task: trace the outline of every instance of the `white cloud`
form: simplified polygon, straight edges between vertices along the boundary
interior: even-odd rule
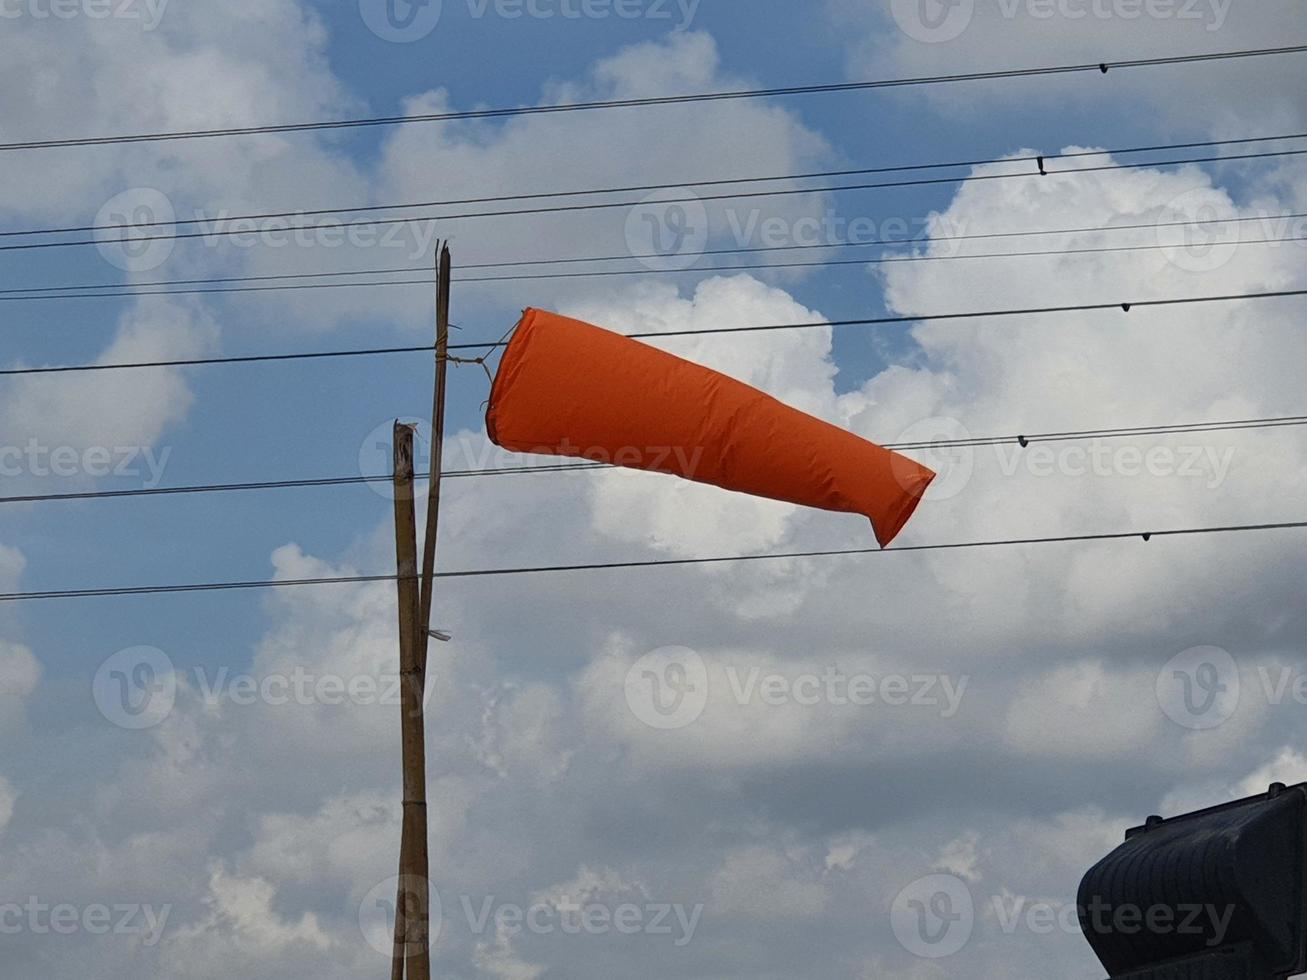
[[[1238,796],[1252,796],[1265,793],[1270,785],[1275,782],[1291,785],[1307,781],[1307,758],[1292,748],[1285,747],[1275,759],[1249,775],[1238,784]]]
[[[331,962],[327,955],[334,944],[312,913],[305,913],[294,921],[279,915],[274,906],[277,891],[274,885],[261,879],[234,876],[217,866],[208,878],[207,916],[194,925],[181,930],[164,945],[161,963],[170,976],[199,978],[214,975],[215,971],[232,970],[263,972],[290,969],[297,963],[315,963],[321,969]]]
[[[15,454],[6,461],[7,475],[20,485],[42,484],[49,491],[50,474],[61,475],[50,454],[61,449],[75,449],[78,461],[71,476],[82,481],[108,475],[122,463],[138,470],[142,479],[157,486],[172,449],[159,444],[163,434],[185,418],[195,398],[188,377],[178,368],[25,376],[13,380],[0,397],[0,418]],[[114,336],[90,363],[99,364],[147,362],[195,357],[211,351],[218,329],[206,313],[157,299],[145,302],[121,316]],[[111,464],[106,468],[85,452],[92,447],[107,453]]]
[[[1,836],[13,815],[14,807],[18,796],[9,782],[0,776],[0,834]]]
[[[29,649],[23,645],[0,640],[0,696],[20,699],[29,697],[35,689],[41,675],[40,665]]]
[[[577,895],[706,903],[703,931],[675,960],[655,943],[612,950],[447,929],[437,955],[451,976],[474,968],[506,979],[617,974],[705,976],[829,976],[809,951],[819,944],[867,975],[946,976],[897,949],[882,913],[904,882],[942,867],[998,895],[1071,896],[1079,874],[1150,809],[1299,777],[1297,716],[1248,702],[1222,730],[1195,736],[1168,721],[1155,699],[1156,672],[1174,651],[1237,637],[1246,670],[1302,642],[1300,542],[1273,535],[922,554],[685,570],[442,581],[438,617],[456,640],[433,648],[428,722],[433,868],[442,891],[521,902]],[[175,925],[148,964],[167,976],[353,977],[386,965],[361,938],[358,901],[393,872],[398,835],[397,707],[207,703],[188,679],[172,716],[153,733],[129,740],[103,728],[54,736],[90,773],[74,786],[0,782],[3,893],[142,894],[177,903]],[[1292,302],[920,324],[899,363],[837,394],[830,328],[667,341],[667,349],[722,369],[802,408],[884,442],[926,419],[955,418],[978,434],[1300,413],[1303,342]],[[388,138],[378,181],[309,140],[242,140],[225,156],[169,149],[169,193],[258,209],[269,201],[429,198],[432,171],[450,196],[501,186],[529,190],[566,155],[575,186],[629,181],[629,173],[783,172],[830,153],[792,113],[743,102],[692,116],[715,139],[685,139],[687,112],[407,128]],[[871,541],[866,522],[747,499],[649,474],[460,481],[445,505],[442,568],[742,552]],[[219,122],[254,103],[276,119],[343,113],[350,100],[324,66],[325,38],[308,13],[251,3],[189,8],[157,38],[112,49],[88,41],[86,79],[67,71],[44,106],[7,108],[6,131],[32,132],[39,113],[102,88],[66,125],[120,129],[194,125],[208,77],[225,80],[205,103]],[[1229,466],[1193,477],[1136,473],[1115,455],[1106,474],[1032,468],[1031,453],[976,451],[955,495],[925,503],[907,533],[916,541],[1279,520],[1307,466],[1298,429],[1203,437]],[[1284,288],[1303,282],[1298,249],[1242,245],[1218,268],[1192,269],[1184,252],[899,264],[883,271],[890,307],[908,313],[1111,299]],[[1207,205],[1235,217],[1285,203],[1265,188],[1231,190],[1198,169],[1144,170],[965,184],[934,227],[996,231],[1151,222]],[[295,670],[379,679],[397,664],[393,583],[279,590],[266,599],[264,635],[226,665],[259,678]],[[165,371],[26,388],[0,403],[6,424],[55,439],[160,441],[193,407],[186,377]],[[817,307],[746,276],[724,276],[685,291],[642,283],[544,294],[568,312],[620,330],[821,321]],[[731,676],[821,674],[830,666],[875,677],[926,672],[971,680],[957,714],[871,706],[738,703]],[[542,99],[734,86],[707,35],[687,35],[622,51]],[[647,727],[625,701],[625,674],[641,654],[677,643],[704,656],[712,694],[700,720],[676,732]],[[198,307],[144,304],[124,318],[105,360],[185,356],[217,347],[217,320]],[[1077,937],[986,936],[967,950],[969,977],[1090,975],[1089,953]],[[392,566],[384,520],[339,555],[289,543],[270,556],[279,579],[343,575]],[[544,240],[577,251],[623,252],[620,222],[579,221],[564,234],[545,218],[521,224],[522,256]],[[143,964],[119,949],[72,944],[50,953],[25,936],[64,975],[140,976]],[[92,208],[144,159],[128,150],[74,181],[63,205]],[[26,646],[0,643],[0,691],[43,697],[39,666]],[[295,304],[296,320],[329,322],[365,311],[363,299]],[[223,254],[234,267],[317,262],[316,254]],[[1108,233],[1054,236],[1048,247],[1098,247]],[[18,579],[23,555],[0,547],[0,580]],[[42,221],[48,209],[9,199],[6,213]],[[450,104],[439,91],[411,99],[411,112]],[[479,450],[485,435],[469,432],[459,449]],[[475,239],[472,226],[455,241],[470,256]],[[163,66],[136,78],[132,59]]]
[[[437,649],[431,718],[433,854],[451,894],[511,896],[524,902],[600,868],[659,897],[704,901],[720,929],[838,918],[884,905],[901,884],[942,865],[982,883],[992,894],[1060,895],[1120,834],[1112,813],[1151,809],[1125,773],[1148,771],[1161,791],[1212,764],[1182,750],[1190,734],[1168,722],[1155,701],[1156,652],[1246,628],[1241,612],[1215,600],[1225,575],[1251,575],[1270,551],[1282,570],[1296,568],[1292,542],[1266,537],[1254,549],[1237,541],[1114,544],[1082,549],[876,558],[796,566],[779,579],[787,612],[769,617],[748,610],[779,586],[775,573],[742,568],[645,577],[635,591],[592,577],[445,583],[439,617],[457,639]],[[246,842],[225,847],[227,865],[185,938],[200,977],[223,941],[270,958],[274,976],[288,937],[356,936],[352,909],[320,899],[394,873],[396,712],[302,708],[201,710],[188,692],[148,753],[116,770],[134,792],[101,795],[102,814],[152,813],[169,821],[198,806],[212,809],[211,835],[235,800],[273,799],[247,815]],[[1294,387],[1268,340],[1248,335],[1249,311],[1235,308],[1141,315],[1124,325],[1070,317],[1058,331],[1015,323],[918,327],[921,355],[914,369],[890,369],[841,399],[832,392],[829,330],[782,332],[738,342],[681,341],[680,352],[723,366],[798,404],[881,439],[925,416],[956,415],[989,432],[1044,419],[1049,427],[1155,419],[1160,405],[1178,403],[1196,414],[1283,411]],[[1033,526],[1097,530],[1142,521],[1181,524],[1272,512],[1279,483],[1301,471],[1301,448],[1290,433],[1239,433],[1226,485],[1216,488],[1158,476],[1039,475],[981,455],[962,494],[921,509],[920,540],[963,539]],[[650,477],[614,500],[603,481],[521,477],[450,494],[441,560],[454,568],[568,554],[642,556],[675,546],[727,553],[781,540],[840,540],[849,525],[827,515],[788,512],[779,533],[706,522],[707,540],[650,540],[634,533],[674,513],[675,481]],[[259,675],[295,666],[374,675],[394,662],[393,587],[282,590],[269,599],[270,628],[249,662]],[[726,668],[792,676],[834,665],[878,676],[924,669],[974,676],[958,714],[737,702]],[[594,298],[569,310],[620,328],[653,322],[674,326],[756,319],[820,319],[782,292],[743,278],[710,280],[689,297],[640,287],[630,307]],[[949,217],[1039,223],[1140,213],[1172,180],[1144,172],[1113,188],[1087,177],[1087,186],[1011,197],[995,183],[966,188]],[[670,643],[693,643],[709,665],[713,696],[699,721],[680,731],[660,732],[641,723],[624,699],[624,675],[640,653]],[[978,265],[900,267],[888,283],[896,307],[913,311],[1015,290]],[[510,977],[582,962],[578,950],[450,931],[440,955]],[[340,562],[289,545],[272,556],[280,578],[350,574],[388,561],[384,524]],[[1091,294],[1126,281],[1140,288],[1183,275],[1139,258],[1092,264],[1079,282]],[[1011,937],[989,957],[976,946],[977,975],[1039,975],[1038,959]],[[1223,289],[1289,275],[1281,256],[1250,253],[1221,272]],[[860,962],[900,962],[893,947],[870,935],[848,952]],[[1042,818],[1023,813],[1028,779],[1050,798]],[[358,940],[341,938],[329,957],[353,964]],[[1209,363],[1221,343],[1239,344],[1243,356]],[[1266,602],[1296,577],[1260,581]],[[267,934],[242,924],[271,908]],[[979,804],[1006,816],[978,820],[967,816]],[[1249,726],[1243,746],[1274,737]],[[1231,785],[1248,774],[1225,762]]]
[[[1055,669],[1026,683],[1009,709],[1007,733],[1010,746],[1023,755],[1050,755],[1074,758],[1095,757],[1114,759],[1153,743],[1165,721],[1156,709],[1152,691],[1153,675],[1146,672],[1116,673],[1100,663],[1088,662]]]
[[[0,125],[11,140],[62,138],[214,128],[240,121],[281,122],[338,116],[358,107],[327,67],[323,52],[326,36],[315,14],[299,3],[270,4],[239,0],[211,9],[211,5],[169,4],[157,31],[142,31],[138,22],[122,19],[8,17],[1,44],[0,78],[7,90],[30,92],[30,98],[7,100],[0,114]],[[279,157],[302,156],[306,142],[274,137],[247,137],[217,153],[205,141],[94,147],[78,150],[13,154],[0,206],[26,223],[66,222],[71,212],[93,215],[107,198],[132,186],[153,186],[177,198],[176,205],[208,205],[212,196],[235,207],[251,199],[239,191],[243,182],[275,175]]]
[[[827,0],[828,12],[847,44],[847,70],[855,78],[912,77],[1057,65],[1094,65],[1169,54],[1192,54],[1277,47],[1303,30],[1304,10],[1293,0],[1206,0],[1142,4],[1126,0],[964,0],[960,4],[933,0]],[[1128,105],[1165,123],[1170,131],[1247,135],[1295,131],[1302,119],[1301,106],[1286,94],[1302,87],[1304,63],[1292,57],[1184,67],[1116,68],[1103,78],[1098,72],[929,87],[906,94],[906,99],[927,99],[931,110],[961,121],[1016,104],[1032,104],[1048,112]]]
[[[477,944],[473,960],[475,967],[501,980],[535,980],[545,972],[545,967],[528,963],[519,957],[512,949],[512,941],[503,927],[497,927],[493,942],[481,942]]]
[[[727,855],[713,876],[711,884],[713,914],[735,916],[764,921],[775,919],[813,920],[821,916],[826,907],[827,893],[823,884],[815,879],[811,870],[798,865],[781,853],[760,846],[742,849]]]
[[[360,203],[437,202],[484,198],[502,188],[519,195],[640,184],[631,174],[659,174],[661,183],[683,173],[686,179],[804,172],[831,155],[829,145],[788,110],[747,101],[655,108],[644,114],[598,112],[425,124],[399,128],[387,134],[376,170],[352,197]],[[414,223],[394,230],[381,247],[335,249],[330,259],[334,268],[427,268],[435,235],[452,240],[456,268],[471,263],[588,255],[626,255],[635,250],[625,235],[629,208]],[[689,91],[748,87],[751,81],[723,70],[714,38],[704,33],[686,32],[635,45],[599,60],[584,78],[545,86],[541,102],[639,97],[672,89]],[[323,328],[349,317],[380,318],[429,330],[429,291],[419,289],[329,290],[323,293],[267,294],[247,306],[253,316]],[[582,293],[612,295],[613,289],[603,281],[467,283],[459,288],[459,317],[492,310],[508,328],[516,311],[528,305],[550,307]],[[246,249],[241,259],[252,275],[321,270],[323,249]],[[403,111],[413,116],[462,109],[443,88],[406,98]],[[530,200],[409,211],[410,217],[554,206],[559,202]],[[757,202],[707,201],[705,215],[715,235],[730,227],[726,215]],[[781,216],[813,213],[819,196],[773,198]],[[320,200],[347,202],[357,174],[321,192]],[[627,192],[603,200],[639,202],[644,192]],[[468,276],[499,275],[512,270],[469,271]],[[712,131],[713,140],[685,136]],[[570,203],[598,203],[585,198]]]
[[[977,881],[980,877],[977,867],[980,858],[977,849],[979,841],[978,835],[972,833],[950,842],[944,848],[937,862],[939,868],[968,881]]]

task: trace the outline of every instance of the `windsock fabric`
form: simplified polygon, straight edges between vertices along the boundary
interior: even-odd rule
[[[870,520],[881,547],[888,546],[912,514],[936,473],[916,462],[787,405],[740,381],[608,330],[545,311],[528,308],[506,350],[493,383],[487,414],[487,429],[492,442],[511,451],[567,456],[671,474],[732,490],[826,510],[862,514]]]

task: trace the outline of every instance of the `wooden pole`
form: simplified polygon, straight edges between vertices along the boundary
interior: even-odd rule
[[[429,636],[443,460],[448,353],[450,290],[452,258],[447,242],[440,250],[437,260],[436,351],[435,380],[432,414],[431,455],[420,595],[420,614],[422,663],[425,670]]]
[[[409,980],[430,980],[429,937],[429,880],[425,786],[425,740],[423,707],[425,682],[419,638],[419,591],[413,473],[413,428],[396,421],[394,428],[394,510],[396,539],[398,615],[399,623],[402,727],[404,842],[401,849],[400,897],[396,911],[397,927],[403,922],[404,960]]]
[[[447,378],[451,257],[447,243],[438,252],[435,260],[437,288],[436,307],[436,354],[428,499],[418,603],[416,672],[410,682],[418,689],[417,710],[422,715],[425,702],[425,686],[441,486]],[[428,828],[425,804],[425,769],[422,770],[424,804],[418,822],[412,819],[407,806],[404,814],[401,849],[400,878],[397,893],[392,980],[403,980],[409,929],[408,902],[409,866],[416,857],[412,853],[413,837],[421,836],[424,868]],[[427,954],[429,958],[429,925],[424,921],[418,925],[422,935],[428,937]],[[405,798],[409,797],[406,783]],[[424,717],[420,724],[424,731]]]
[[[402,817],[401,848],[395,907],[395,917],[391,980],[404,980],[405,957],[407,949],[406,937],[408,933],[405,876],[408,858],[408,843],[410,836],[407,815]]]

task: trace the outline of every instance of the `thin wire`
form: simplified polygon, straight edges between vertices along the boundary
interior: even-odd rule
[[[0,504],[33,503],[199,494],[225,492],[344,486],[387,483],[393,478],[389,475],[378,475],[247,482],[102,491],[89,491],[0,497]],[[553,464],[537,466],[507,467],[496,469],[463,470],[443,473],[443,478],[460,478],[541,473],[602,468],[600,464],[592,465]],[[415,474],[415,480],[425,480],[430,474]]]
[[[941,255],[880,256],[855,259],[825,259],[813,261],[770,262],[676,269],[659,269],[593,270],[563,273],[544,273],[454,277],[456,282],[482,284],[499,282],[606,278],[653,275],[705,275],[746,271],[793,268],[827,268],[899,263],[1063,256],[1163,250],[1182,247],[1168,242],[1128,246],[1107,246],[1078,249],[1057,249]],[[11,302],[154,296],[288,291],[321,288],[375,288],[397,286],[429,285],[429,279],[395,279],[351,282],[303,283],[259,286],[153,290],[142,290],[126,285],[114,291],[94,293],[64,293],[53,295],[0,296],[0,302]],[[1278,238],[1246,239],[1230,244],[1245,245],[1287,244],[1307,241],[1307,235]]]
[[[1043,179],[1047,176],[1123,171],[1144,168],[1307,155],[1307,149],[1298,149],[1116,164],[1051,171],[1046,174],[1028,173],[964,175],[905,181],[879,182],[770,190],[758,190],[699,195],[648,202],[642,200],[573,204],[437,215],[431,214],[405,218],[376,218],[360,223],[359,227],[378,225],[404,225],[443,220],[447,221],[481,218],[566,213],[637,207],[648,204],[659,206],[752,198],[762,198],[886,188],[893,188],[1021,178]],[[268,235],[321,230],[323,225],[301,224],[258,229],[232,228],[193,232],[3,245],[0,252],[41,250],[57,248],[218,238],[253,234],[258,240]],[[120,225],[115,228],[136,227]]]
[[[1307,45],[1299,45],[1105,62],[848,82],[651,97],[457,111],[405,116],[375,117],[288,124],[252,125],[215,129],[35,140],[0,144],[0,152],[78,146],[90,146],[297,132],[546,114],[616,108],[626,108],[849,92],[970,81],[1083,73],[1127,68],[1179,65],[1304,53]]]
[[[900,452],[905,451],[952,448],[973,448],[1014,444],[1024,447],[1032,444],[1095,439],[1129,438],[1154,435],[1171,435],[1271,429],[1307,425],[1307,415],[1242,420],[1111,428],[1058,432],[933,440],[884,444],[884,448]],[[391,475],[355,476],[264,481],[22,495],[0,497],[0,505],[7,504],[146,497],[282,489],[347,486],[390,482]],[[609,463],[585,462],[479,468],[443,472],[444,478],[469,478],[534,474],[566,473],[613,469]],[[417,480],[426,479],[430,474],[414,474]]]
[[[1178,529],[1002,539],[901,546],[889,549],[847,549],[773,554],[677,559],[661,559],[641,561],[485,569],[437,573],[438,577],[451,578],[480,577],[677,566],[789,559],[801,559],[969,549],[1022,545],[1109,541],[1141,538],[1146,541],[1154,537],[1165,537],[1307,528],[1307,521]]]
[[[392,280],[374,280],[355,282],[318,282],[255,286],[150,290],[131,288],[127,285],[104,292],[93,292],[79,293],[67,292],[56,295],[10,295],[0,296],[0,302],[17,302],[41,300],[68,300],[100,298],[128,298],[140,296],[205,295],[211,294],[281,292],[315,289],[370,288],[376,287],[430,285],[430,278],[422,279]]]
[[[272,275],[219,277],[165,280],[151,280],[129,283],[100,283],[9,288],[0,290],[0,296],[23,293],[60,292],[66,291],[184,285],[198,285],[249,282],[282,281],[292,279],[312,279],[335,278],[358,275],[386,275],[420,273],[429,270],[421,265],[387,269],[365,269],[331,272],[305,273],[292,273]]]
[[[171,367],[219,365],[228,364],[321,359],[427,352],[435,351],[433,345],[360,349],[260,355],[243,355],[219,357],[76,365],[0,369],[0,376],[18,376]]]
[[[921,322],[1098,311],[1120,309],[1127,313],[1137,307],[1152,307],[1297,297],[1307,295],[1306,289],[1266,292],[1028,308],[817,321],[797,323],[663,331],[648,331],[623,335],[633,339],[837,327],[891,325]],[[165,361],[0,369],[0,376],[11,376],[143,368],[328,358],[398,353],[431,352],[434,346],[423,346],[266,355],[252,355],[222,358],[181,359]],[[449,350],[494,350],[507,345],[503,340],[496,342],[473,342],[448,345]]]
[[[310,217],[516,201],[681,189],[712,186],[845,177],[1008,164],[1013,165],[1102,156],[1111,157],[1144,153],[1240,145],[1268,142],[1307,139],[1307,132],[1279,135],[1185,142],[1035,155],[1000,157],[907,165],[896,165],[775,175],[689,180],[651,184],[614,186],[600,188],[494,195],[456,199],[379,205],[351,206],[228,215],[219,210],[214,217],[57,227],[0,232],[0,238],[163,227],[174,227],[224,222]],[[1023,170],[1018,173],[994,176],[1031,176],[1031,171]],[[902,186],[896,184],[874,186]]]
[[[1078,312],[1120,309],[1127,313],[1137,307],[1150,307],[1223,302],[1251,299],[1285,298],[1307,295],[1307,289],[1256,293],[1219,295],[1175,299],[1161,299],[1000,310],[972,311],[957,313],[818,321],[787,324],[774,324],[716,328],[699,328],[683,330],[637,332],[623,335],[632,339],[738,333],[831,327],[904,324],[914,322],[941,321],[1010,316],[1028,316],[1070,312]],[[503,345],[486,343],[470,343],[457,345],[451,345],[451,349],[486,349]]]
[[[704,274],[738,271],[791,268],[820,268],[935,261],[952,261],[1003,258],[1018,258],[1131,252],[1178,248],[1183,246],[1162,243],[1129,246],[1093,247],[1080,249],[1040,250],[943,255],[884,256],[858,259],[835,259],[801,262],[756,263],[675,270],[651,269],[627,270],[600,270],[569,273],[521,274],[483,277],[463,277],[460,281],[470,283],[612,277],[665,274]],[[1307,235],[1294,237],[1242,240],[1234,244],[1244,245],[1279,244],[1307,241]]]
[[[1005,239],[1140,230],[1278,221],[1283,222],[1307,218],[1307,212],[1126,224],[1106,226],[961,234],[954,236],[922,237],[896,242],[791,243],[786,245],[704,249],[697,256],[733,255],[796,250],[859,248],[897,248],[913,245],[991,239]],[[166,294],[136,292],[145,287],[157,287],[339,278],[358,275],[394,275],[429,272],[423,265],[384,269],[363,269],[333,272],[143,281],[139,282],[41,286],[0,289],[0,302],[8,295],[69,292],[87,290],[121,290],[125,292],[94,293],[70,298],[111,298],[121,296]],[[1162,248],[1181,246],[1178,245],[1117,246],[1098,249],[1054,249],[1013,252],[977,253],[952,256],[917,255],[871,257],[861,261],[871,264],[977,258],[1019,257]],[[472,270],[655,259],[680,258],[675,253],[632,253],[615,255],[531,259],[461,264],[462,270]],[[387,280],[349,284],[360,286],[410,285],[429,284],[430,278],[410,281]],[[689,273],[765,267],[739,265],[664,271]],[[1231,244],[1262,244],[1305,240],[1299,237],[1240,240]],[[18,299],[55,299],[59,296],[25,295]],[[494,277],[478,278],[459,277],[459,281],[493,281]],[[629,270],[633,274],[665,270]]]
[[[443,579],[497,577],[603,570],[636,569],[780,560],[899,554],[919,552],[1082,542],[1103,542],[1140,538],[1147,542],[1155,537],[1174,537],[1307,528],[1307,521],[1056,536],[997,539],[901,546],[890,549],[867,548],[689,558],[458,570],[435,573],[435,577]],[[131,596],[274,588],[315,585],[398,581],[397,574],[243,581],[21,592],[0,594],[0,602],[120,596]]]

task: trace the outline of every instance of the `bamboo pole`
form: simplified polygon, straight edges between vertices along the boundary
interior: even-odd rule
[[[436,306],[436,358],[433,397],[431,451],[427,509],[418,604],[416,673],[411,681],[418,689],[418,712],[424,704],[435,557],[439,514],[447,380],[451,256],[447,242],[438,252],[435,260],[437,289]],[[409,931],[407,873],[414,856],[411,852],[414,835],[421,835],[424,852],[428,831],[425,804],[425,771],[423,771],[423,806],[420,821],[412,820],[406,807],[403,821],[399,883],[397,889],[392,980],[403,980]],[[427,949],[429,957],[429,923],[420,928],[428,938]]]
[[[429,634],[443,464],[443,450],[446,406],[451,270],[452,260],[447,241],[440,250],[437,260],[436,343],[435,383],[433,397],[430,469],[421,580],[419,625],[421,632],[422,667],[425,671]]]
[[[413,428],[396,421],[394,429],[394,505],[397,565],[397,587],[400,651],[403,776],[403,843],[401,849],[401,870],[396,911],[397,935],[402,925],[404,963],[409,980],[430,980],[429,937],[429,876],[426,827],[424,699],[425,682],[419,638],[419,591],[413,473]]]

